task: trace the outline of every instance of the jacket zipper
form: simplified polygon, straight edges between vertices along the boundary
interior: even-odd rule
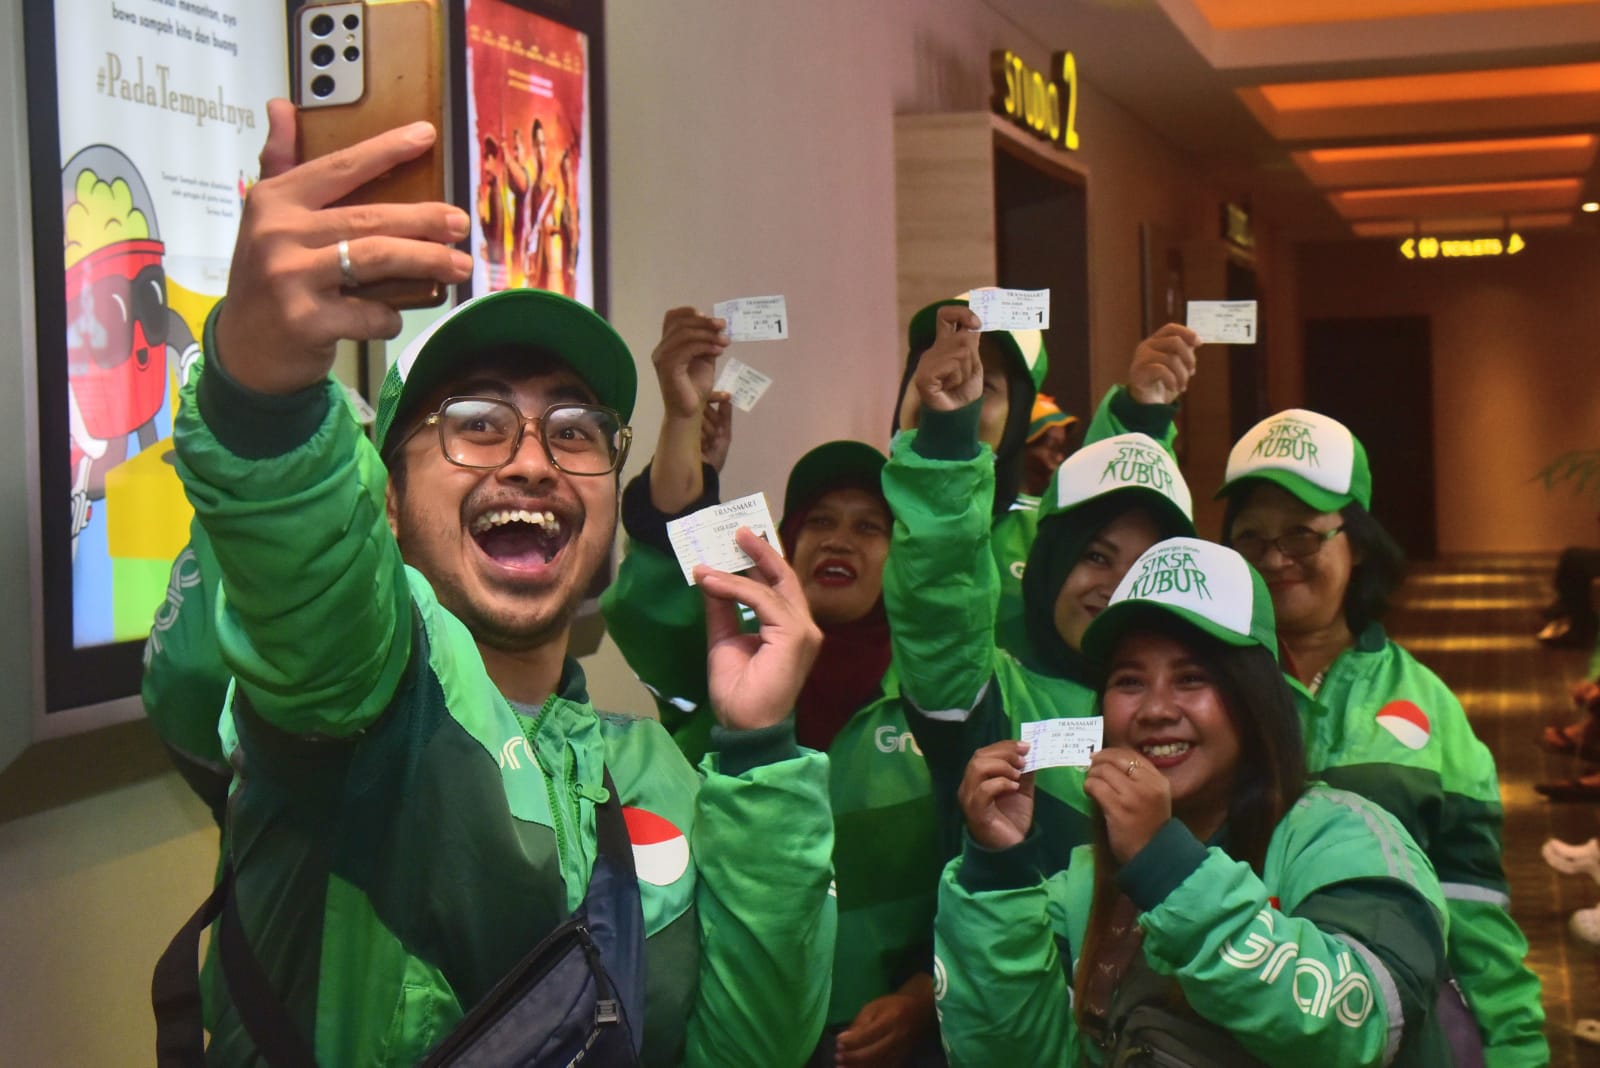
[[[556,785],[556,781],[560,772],[557,768],[555,774],[547,772],[543,775],[557,844],[558,856],[564,860],[568,857],[566,838]],[[553,708],[558,696],[553,692],[547,698],[534,718],[524,730],[526,740],[532,753],[538,753],[535,739],[543,719]],[[561,747],[562,761],[566,760],[566,748],[564,740]]]

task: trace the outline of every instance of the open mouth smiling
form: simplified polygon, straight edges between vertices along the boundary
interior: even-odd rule
[[[557,559],[571,537],[571,527],[551,511],[514,508],[497,508],[484,512],[470,523],[469,532],[480,550],[495,564],[512,571],[539,571],[548,567]]]
[[[813,569],[812,576],[818,584],[829,587],[841,587],[850,585],[857,580],[858,574],[854,567],[840,559],[830,558],[822,561]]]

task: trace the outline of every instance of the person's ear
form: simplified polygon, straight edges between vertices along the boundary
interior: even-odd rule
[[[399,512],[401,505],[401,492],[397,487],[395,480],[392,475],[387,481],[385,494],[386,502],[386,516],[391,532],[398,542],[399,536]],[[404,462],[403,458],[400,462]]]

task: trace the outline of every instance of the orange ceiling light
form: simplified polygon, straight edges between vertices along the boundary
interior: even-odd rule
[[[1406,238],[1420,235],[1449,236],[1472,234],[1493,235],[1511,232],[1564,228],[1572,224],[1573,216],[1570,212],[1551,212],[1465,218],[1411,219],[1378,219],[1353,222],[1350,227],[1355,236],[1363,238]]]
[[[1511,213],[1571,211],[1576,205],[1582,186],[1578,178],[1548,180],[1481,183],[1353,190],[1331,193],[1328,200],[1342,216],[1351,221],[1403,218],[1423,219],[1480,214],[1499,217]]]
[[[1402,161],[1411,161],[1429,158],[1544,151],[1578,150],[1593,152],[1598,138],[1592,134],[1573,134],[1547,137],[1518,138],[1478,141],[1436,142],[1421,144],[1311,150],[1304,154],[1313,162],[1325,164]]]
[[[1192,0],[1194,6],[1215,30],[1246,30],[1280,26],[1382,20],[1411,17],[1444,16],[1539,7],[1576,6],[1593,0]]]
[[[1591,133],[1553,136],[1408,144],[1352,148],[1317,149],[1290,153],[1298,166],[1315,185],[1324,188],[1418,184],[1458,184],[1467,182],[1561,177],[1587,173],[1594,165],[1600,138]]]
[[[1495,70],[1261,85],[1255,91],[1278,113],[1311,110],[1374,107],[1395,104],[1418,104],[1600,93],[1600,62],[1539,67],[1505,68]]]

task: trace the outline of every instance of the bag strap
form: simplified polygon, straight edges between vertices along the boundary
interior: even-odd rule
[[[151,997],[156,1023],[156,1052],[158,1068],[201,1068],[205,1065],[203,1020],[198,962],[200,933],[214,922],[232,888],[232,866],[226,868],[209,896],[175,935],[157,962],[152,979]]]
[[[645,934],[641,897],[632,848],[617,788],[608,767],[603,769],[603,784],[608,794],[606,802],[596,805],[597,855],[583,906],[591,936],[599,950],[613,998],[619,1000],[623,1018],[628,1022],[635,1055],[641,1054],[645,1005]]]
[[[223,903],[218,932],[220,962],[234,1008],[262,1059],[272,1068],[315,1068],[315,1053],[302,1036],[283,1002],[273,989],[268,976],[250,945],[237,909],[236,895],[230,892]]]

